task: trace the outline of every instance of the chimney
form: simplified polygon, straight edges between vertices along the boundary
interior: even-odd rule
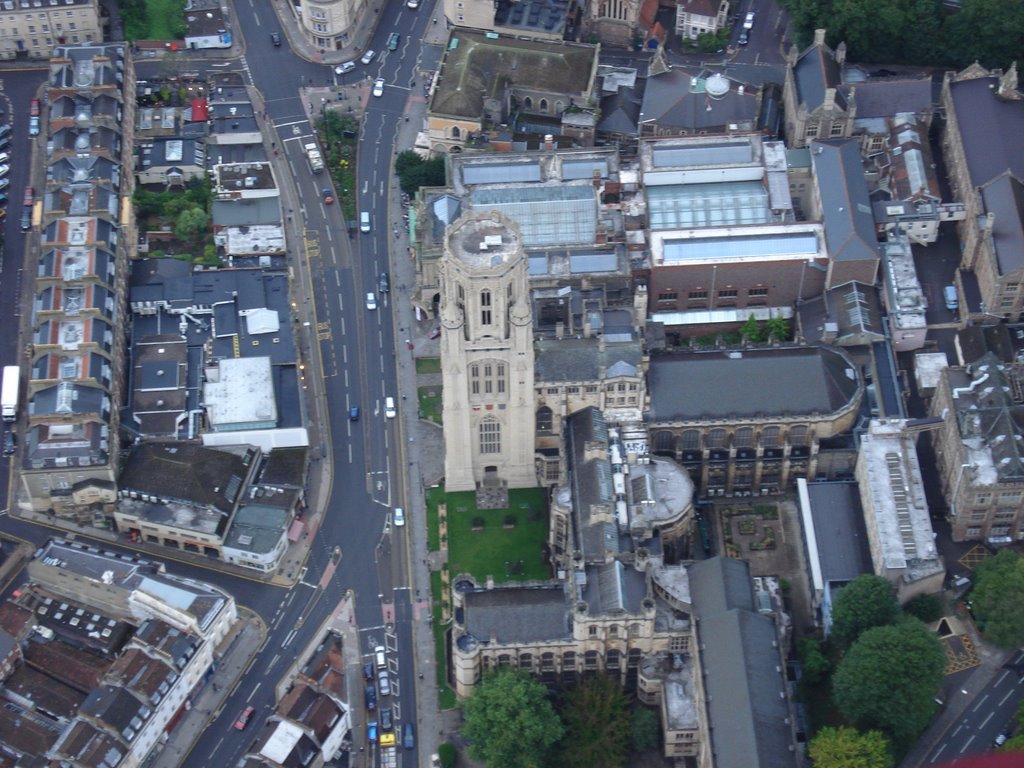
[[[554,148],[553,134],[545,134],[544,139],[544,147],[545,151],[552,151]]]
[[[836,62],[840,67],[844,64],[846,56],[847,51],[847,47],[845,41],[842,41],[837,47],[835,51],[835,58]]]
[[[825,92],[823,103],[822,105],[823,109],[830,110],[834,108],[835,104],[836,88],[827,88]]]
[[[814,33],[814,46],[825,46],[825,39],[826,29],[816,29]]]
[[[1004,99],[1021,100],[1023,95],[1018,91],[1018,82],[1017,65],[1015,60],[1006,72],[999,77],[998,96]]]

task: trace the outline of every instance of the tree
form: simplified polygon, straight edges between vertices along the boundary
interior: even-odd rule
[[[630,722],[626,699],[621,687],[605,675],[592,675],[587,677],[565,697],[562,714],[566,727],[559,764],[568,768],[619,768],[624,765],[630,738]]]
[[[490,768],[540,768],[554,746],[563,735],[564,728],[548,698],[546,688],[527,674],[504,668],[481,680],[472,696],[465,704],[463,734],[470,742],[469,754],[472,759],[482,761]]]
[[[767,338],[780,342],[789,340],[791,336],[789,321],[781,317],[776,316],[768,319],[765,323],[764,333]]]
[[[905,749],[927,725],[935,709],[934,697],[943,676],[945,665],[945,654],[938,638],[919,621],[908,618],[895,625],[877,627],[866,630],[851,647],[837,668],[832,680],[834,701],[840,711],[853,724],[862,729],[879,729],[888,735],[899,749]]]
[[[746,321],[741,327],[739,332],[744,339],[750,343],[760,343],[763,339],[759,323],[752,312]]]
[[[854,729],[843,727],[826,727],[819,731],[809,744],[809,755],[816,768],[892,768],[894,761],[889,752],[888,742],[883,734],[874,730],[861,733]]]
[[[822,651],[818,640],[811,636],[803,636],[797,641],[796,648],[801,663],[802,679],[809,685],[815,685],[827,677],[831,670],[831,665],[827,657]]]
[[[634,752],[641,752],[657,748],[660,740],[661,730],[658,715],[653,709],[637,705],[632,711],[631,718],[631,745]]]
[[[395,172],[399,177],[400,187],[405,194],[413,195],[421,186],[441,186],[445,184],[445,172],[444,157],[440,155],[429,160],[424,160],[416,151],[408,150],[402,152],[396,157],[395,166]]]
[[[997,645],[1009,648],[1024,645],[1024,560],[1013,550],[1003,549],[997,555],[982,562],[975,571],[972,595],[974,616],[986,638]]]
[[[209,221],[207,214],[202,210],[196,207],[191,207],[181,211],[177,218],[174,231],[177,238],[185,241],[199,239],[206,233]]]
[[[1024,48],[1024,3],[1001,0],[964,0],[959,11],[948,19],[944,40],[952,57],[953,65],[964,67],[976,60],[988,67],[1008,68],[1013,61],[1020,59],[1020,53]]]
[[[831,636],[841,648],[848,648],[865,630],[893,623],[899,614],[899,606],[896,600],[894,590],[888,581],[881,577],[869,573],[858,577],[840,590],[833,604]]]
[[[931,594],[919,595],[908,602],[903,608],[904,612],[920,620],[925,623],[935,622],[943,616],[943,605],[941,600],[937,595]]]
[[[443,742],[438,747],[437,753],[442,768],[455,768],[457,752],[455,746],[450,742]]]

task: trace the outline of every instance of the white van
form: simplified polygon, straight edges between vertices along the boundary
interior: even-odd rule
[[[395,405],[394,398],[388,396],[385,401],[385,414],[386,418],[396,418],[396,410]]]
[[[955,311],[958,309],[958,295],[956,285],[948,285],[943,288],[943,293],[945,304],[948,310]]]
[[[376,665],[378,669],[385,669],[387,665],[386,658],[386,650],[384,646],[376,646],[374,649],[374,656]]]
[[[360,214],[360,232],[367,233],[371,231],[371,226],[370,213],[367,211],[362,211]]]

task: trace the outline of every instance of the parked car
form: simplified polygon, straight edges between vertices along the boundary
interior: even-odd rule
[[[12,132],[12,126],[9,124],[3,124],[0,128],[0,137],[5,137],[9,136]]]
[[[0,206],[5,206],[8,200],[7,196],[4,194],[0,193]]]
[[[747,45],[749,41],[749,35],[747,30],[742,30],[738,38],[738,45]]]
[[[334,69],[335,75],[343,75],[356,69],[356,64],[352,61],[348,61],[338,65]]]
[[[374,667],[372,662],[367,662],[363,664],[363,671],[364,679],[368,682],[373,682],[375,675]]]
[[[28,206],[33,205],[34,201],[34,188],[31,186],[27,186],[24,191],[23,200],[23,205]]]
[[[392,708],[389,707],[380,709],[380,726],[382,730],[391,730],[394,724],[393,719],[393,713]]]
[[[367,738],[369,742],[376,742],[378,735],[378,725],[376,721],[371,721],[367,723]]]
[[[38,117],[40,114],[40,101],[37,99],[32,99],[30,105],[30,116],[34,117]]]
[[[375,82],[373,86],[372,92],[373,96],[377,97],[381,97],[383,95],[384,87],[385,83],[384,78],[378,78]]]
[[[743,24],[743,29],[748,30],[752,29],[754,23],[755,15],[756,14],[752,11],[746,13]]]
[[[415,10],[419,7],[419,0],[407,0],[406,6],[410,9]]]
[[[367,710],[372,711],[376,710],[377,700],[377,695],[375,687],[372,685],[367,685],[365,689],[365,702]]]
[[[8,178],[0,178],[0,190],[5,189],[9,184],[10,183]]]
[[[251,718],[255,710],[255,706],[248,705],[241,713],[235,722],[234,727],[238,730],[244,730]]]
[[[369,65],[374,59],[376,55],[374,50],[371,49],[366,51],[360,60],[363,65]]]
[[[28,231],[31,227],[31,223],[32,217],[31,209],[27,208],[23,210],[21,218],[20,226],[22,231],[24,232]]]
[[[276,47],[281,47],[282,41],[280,34],[276,32],[271,32],[270,37],[272,44]]]
[[[0,167],[0,176],[6,176],[10,170],[10,166],[6,164],[2,164]]]
[[[380,693],[382,697],[391,695],[391,689],[389,675],[387,670],[381,670],[378,675],[378,684],[380,689]]]
[[[404,512],[403,508],[399,507],[395,507],[393,513],[393,524],[397,527],[401,527],[405,525],[405,519]]]
[[[40,121],[39,117],[35,116],[36,117],[30,117],[29,130],[30,136],[35,136],[39,135],[40,131]]]
[[[11,455],[16,451],[17,443],[16,435],[10,431],[4,432],[3,447],[3,456],[9,456]]]
[[[400,44],[400,36],[398,32],[393,32],[388,36],[387,43],[387,47],[389,51],[396,51]]]

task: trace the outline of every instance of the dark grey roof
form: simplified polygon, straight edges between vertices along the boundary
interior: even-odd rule
[[[601,378],[601,369],[608,370],[621,363],[628,367],[622,371],[632,369],[633,375],[637,375],[642,355],[641,342],[606,344],[602,350],[599,339],[581,339],[541,340],[536,342],[535,363],[535,374],[537,381],[552,382],[595,381]]]
[[[606,615],[624,612],[638,613],[642,610],[641,602],[647,595],[647,586],[645,574],[631,567],[627,567],[620,561],[615,560],[601,565],[588,566],[586,570],[587,581],[582,597],[587,602],[589,615]]]
[[[980,190],[985,212],[994,214],[991,233],[994,252],[1000,275],[1008,275],[1024,268],[1024,183],[1007,171],[982,186]],[[1021,141],[1021,152],[1024,152],[1024,141]]]
[[[841,83],[840,69],[831,50],[823,46],[811,45],[799,58],[793,69],[793,74],[799,103],[804,104],[810,112],[823,105],[827,88],[837,88]],[[847,106],[841,91],[836,93],[836,105],[842,108]]]
[[[731,558],[716,556],[704,561],[696,562],[687,569],[690,583],[690,591],[694,598],[695,608],[699,616],[716,614],[735,609],[754,611],[755,605],[749,567],[745,562]]]
[[[600,109],[601,119],[596,126],[597,132],[632,136],[637,135],[640,110],[640,101],[632,89],[620,88],[616,93],[603,97],[600,102]]]
[[[82,712],[104,722],[127,743],[132,743],[152,712],[148,707],[123,688],[104,685],[93,690],[81,707]]]
[[[1024,101],[1017,99],[1006,99],[996,96],[1000,80],[996,77],[983,77],[949,83],[950,92],[972,185],[976,187],[984,184],[1008,169],[1024,180]]]
[[[998,360],[1005,363],[1013,361],[1018,350],[1013,343],[1009,328],[1003,323],[989,325],[974,324],[959,330],[957,334],[957,346],[962,365],[967,365],[975,363],[987,353],[992,352]]]
[[[691,353],[676,357],[658,357],[651,360],[648,388],[651,394],[650,419],[654,423],[716,419],[773,418],[795,417],[815,413],[828,414],[841,409],[859,395],[859,377],[855,368],[843,354],[833,348],[809,346],[750,350],[740,352],[718,351]]]
[[[912,113],[916,114],[929,113],[932,108],[932,80],[928,76],[915,79],[889,79],[843,84],[839,89],[848,99],[852,94],[856,109],[856,119],[892,117],[898,113]]]
[[[639,117],[640,122],[657,124],[658,126],[691,130],[705,130],[722,127],[734,123],[748,123],[753,127],[757,116],[757,91],[746,86],[741,94],[738,84],[717,73],[712,76],[729,84],[729,90],[719,97],[710,97],[705,86],[707,80],[706,73],[692,74],[678,68],[673,68],[665,72],[648,78]]]
[[[487,642],[493,639],[503,644],[565,639],[571,636],[566,598],[561,585],[532,587],[501,587],[490,590],[476,590],[465,593],[465,626],[467,632],[481,642]]]
[[[217,226],[247,226],[263,224],[282,224],[280,201],[277,196],[251,199],[247,198],[238,200],[222,201],[213,201],[212,210],[212,223]]]
[[[873,569],[858,485],[855,481],[845,482],[821,482],[809,483],[807,488],[822,577],[825,582],[847,582],[864,573],[871,573]]]
[[[78,385],[71,382],[62,382],[35,392],[32,396],[29,407],[31,416],[82,414],[94,414],[105,415],[109,408],[109,400],[104,390],[95,387]]]
[[[816,141],[812,143],[811,152],[816,182],[820,195],[824,230],[830,260],[879,260],[879,250],[869,194],[861,160],[859,139]]]
[[[608,429],[602,412],[594,407],[589,407],[568,416],[566,430],[567,448],[574,517],[574,531],[576,544],[588,562],[605,562],[607,552],[618,552],[618,528],[613,519],[615,502],[611,466],[607,453],[608,441]]]

